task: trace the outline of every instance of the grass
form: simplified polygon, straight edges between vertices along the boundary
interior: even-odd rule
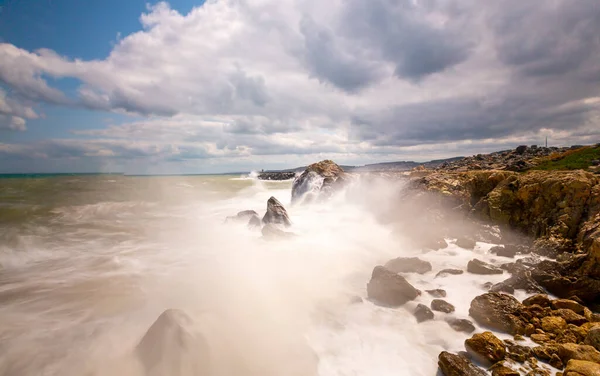
[[[587,169],[590,167],[593,160],[600,160],[600,146],[590,146],[568,151],[554,155],[550,155],[547,159],[532,169],[537,170],[568,170]]]

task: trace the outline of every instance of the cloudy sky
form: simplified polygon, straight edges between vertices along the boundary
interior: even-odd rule
[[[71,172],[202,173],[292,167],[326,158],[342,163],[357,164],[399,160],[424,160],[512,148],[520,144],[543,144],[547,136],[551,145],[600,143],[600,2],[596,0],[329,0],[228,0],[155,2],[108,0],[4,0],[0,9],[0,172]]]

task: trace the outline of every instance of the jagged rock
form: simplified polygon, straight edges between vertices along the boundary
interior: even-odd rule
[[[147,375],[158,376],[175,374],[185,376],[208,375],[210,367],[210,350],[207,342],[203,336],[194,329],[192,319],[182,310],[170,309],[163,312],[148,330],[137,346],[135,352],[145,370]]]
[[[433,299],[431,303],[431,308],[432,310],[446,313],[450,313],[455,311],[455,307],[451,304],[443,300],[439,299]]]
[[[414,315],[417,320],[418,323],[425,321],[432,320],[434,317],[434,313],[426,306],[422,304],[418,304],[414,312]]]
[[[442,270],[436,274],[436,277],[442,277],[448,275],[459,275],[464,273],[464,271],[463,270],[455,269],[444,269]]]
[[[510,368],[503,365],[498,365],[500,366],[496,366],[492,367],[491,372],[492,370],[492,376],[520,376],[520,373]]]
[[[323,160],[323,161],[309,165],[305,171],[294,179],[292,187],[292,203],[298,202],[298,200],[311,201],[319,196],[325,198],[329,197],[339,188],[343,187],[348,180],[348,177],[341,167],[330,160]]]
[[[481,325],[486,326],[499,331],[506,332],[513,335],[524,333],[526,322],[520,316],[520,312],[522,305],[512,296],[500,293],[490,292],[474,298],[470,305],[469,314]]]
[[[398,257],[387,262],[384,266],[387,269],[392,271],[396,273],[414,273],[423,274],[432,270],[431,263],[422,260],[416,257]]]
[[[263,227],[261,231],[264,238],[270,240],[276,240],[287,239],[295,237],[296,235],[290,232],[284,231],[276,225],[272,224],[268,224]]]
[[[477,367],[466,358],[461,356],[449,353],[450,352],[443,351],[438,358],[438,364],[444,376],[485,376],[486,374],[484,371]]]
[[[474,274],[486,275],[495,274],[503,274],[503,270],[493,265],[489,264],[477,259],[474,259],[468,262],[467,271]]]
[[[565,299],[556,299],[551,302],[552,308],[555,309],[568,309],[580,315],[584,313],[584,311],[585,307],[581,304],[573,300]]]
[[[565,364],[572,359],[589,361],[593,362],[600,363],[600,352],[593,347],[588,345],[579,345],[572,343],[568,343],[564,344],[560,344],[558,347],[558,355]]]
[[[456,245],[462,248],[467,249],[474,249],[476,245],[476,241],[474,239],[467,237],[459,237],[456,241]]]
[[[491,365],[504,359],[506,355],[505,343],[499,339],[493,334],[488,331],[480,334],[476,334],[465,341],[465,346],[468,352],[477,360],[485,364]]]
[[[596,362],[577,360],[570,360],[567,364],[564,372],[564,376],[600,376],[600,364]]]
[[[426,290],[427,293],[434,297],[438,298],[442,298],[447,296],[447,294],[445,290],[441,289],[436,289],[432,290]]]
[[[537,305],[541,307],[550,307],[552,302],[550,298],[545,294],[537,294],[532,296],[531,296],[523,300],[522,304],[526,306]]]
[[[567,327],[567,323],[562,317],[554,316],[548,316],[541,319],[541,324],[542,328],[545,332],[554,333],[558,333],[562,331]]]
[[[367,285],[367,292],[369,298],[378,304],[392,307],[402,305],[411,300],[413,300],[419,295],[419,291],[417,290],[400,275],[389,270],[382,266],[378,266],[374,268],[371,279]]]
[[[595,349],[600,351],[600,325],[599,327],[595,327],[589,330],[585,339],[584,343],[587,345],[594,347]]]
[[[447,318],[446,321],[450,327],[459,332],[471,333],[475,331],[475,327],[472,322],[466,319]]]
[[[577,325],[581,325],[589,321],[583,316],[577,314],[571,310],[569,309],[558,309],[553,312],[553,314],[562,317],[567,323]]]
[[[263,224],[281,224],[287,227],[291,226],[291,222],[289,218],[286,210],[280,202],[274,197],[270,197],[267,203],[267,211],[264,216],[262,220]]]

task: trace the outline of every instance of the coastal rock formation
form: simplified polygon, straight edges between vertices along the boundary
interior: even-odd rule
[[[369,299],[380,305],[392,307],[400,306],[411,300],[413,300],[419,295],[419,291],[412,286],[405,278],[400,275],[381,266],[374,267],[371,279],[367,285],[367,291]]]
[[[455,311],[455,307],[451,304],[441,299],[433,299],[431,303],[431,308],[432,310],[446,313],[450,313]]]
[[[414,312],[414,315],[417,320],[418,323],[425,321],[431,320],[434,318],[434,314],[428,307],[423,304],[418,304]]]
[[[442,372],[446,376],[484,376],[487,374],[483,370],[477,367],[470,361],[466,358],[462,356],[449,353],[450,352],[443,351],[438,358],[438,364]]]
[[[489,365],[494,364],[504,359],[506,355],[506,347],[504,343],[493,334],[488,331],[483,333],[474,335],[465,341],[465,347],[470,354],[474,356],[474,358],[483,363]]]
[[[471,303],[469,311],[469,315],[474,318],[476,322],[483,326],[496,330],[513,334],[517,334],[524,333],[525,328],[525,324],[520,317],[521,302],[509,295],[495,292],[491,292],[476,297]]]
[[[289,218],[286,210],[280,202],[274,197],[270,197],[267,203],[267,211],[264,216],[262,220],[263,224],[281,224],[287,227],[291,226],[291,222]]]
[[[449,318],[445,320],[451,328],[458,332],[471,333],[475,331],[475,327],[472,322],[466,319]]]
[[[301,201],[313,201],[317,197],[326,198],[331,196],[336,190],[344,185],[348,180],[348,176],[339,165],[330,160],[323,160],[323,161],[309,165],[303,173],[295,178],[292,187],[292,204]]]
[[[568,363],[563,376],[600,376],[600,363],[578,360],[570,360]]]
[[[497,274],[503,274],[503,270],[493,265],[489,264],[477,259],[474,259],[468,262],[467,271],[474,274],[486,275]]]
[[[399,257],[389,261],[384,265],[387,269],[392,271],[396,273],[414,273],[423,274],[428,272],[432,270],[432,266],[431,263],[422,260],[416,257]]]
[[[272,172],[263,172],[258,175],[258,179],[261,180],[270,180],[277,181],[290,180],[294,178],[295,178],[296,174],[295,172],[278,172],[274,171]]]

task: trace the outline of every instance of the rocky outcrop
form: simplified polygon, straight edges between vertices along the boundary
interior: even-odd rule
[[[392,271],[396,273],[414,273],[423,274],[428,272],[432,270],[432,266],[431,263],[422,260],[416,257],[399,257],[389,261],[384,265],[387,269]]]
[[[444,376],[484,376],[487,374],[483,370],[477,367],[469,360],[463,356],[457,355],[445,351],[439,354],[438,360],[438,364]]]
[[[323,160],[323,161],[309,165],[303,173],[295,178],[292,187],[292,204],[301,201],[307,202],[314,201],[317,197],[322,198],[330,197],[336,190],[342,187],[348,182],[349,178],[340,166],[329,160]]]
[[[267,203],[267,211],[264,216],[262,220],[263,224],[279,224],[283,225],[287,227],[291,226],[291,222],[289,218],[286,210],[282,204],[274,197],[270,197]]]
[[[400,306],[411,300],[414,300],[420,293],[402,276],[381,266],[374,267],[371,279],[367,285],[367,292],[369,299],[380,305],[391,307],[395,307]]]

